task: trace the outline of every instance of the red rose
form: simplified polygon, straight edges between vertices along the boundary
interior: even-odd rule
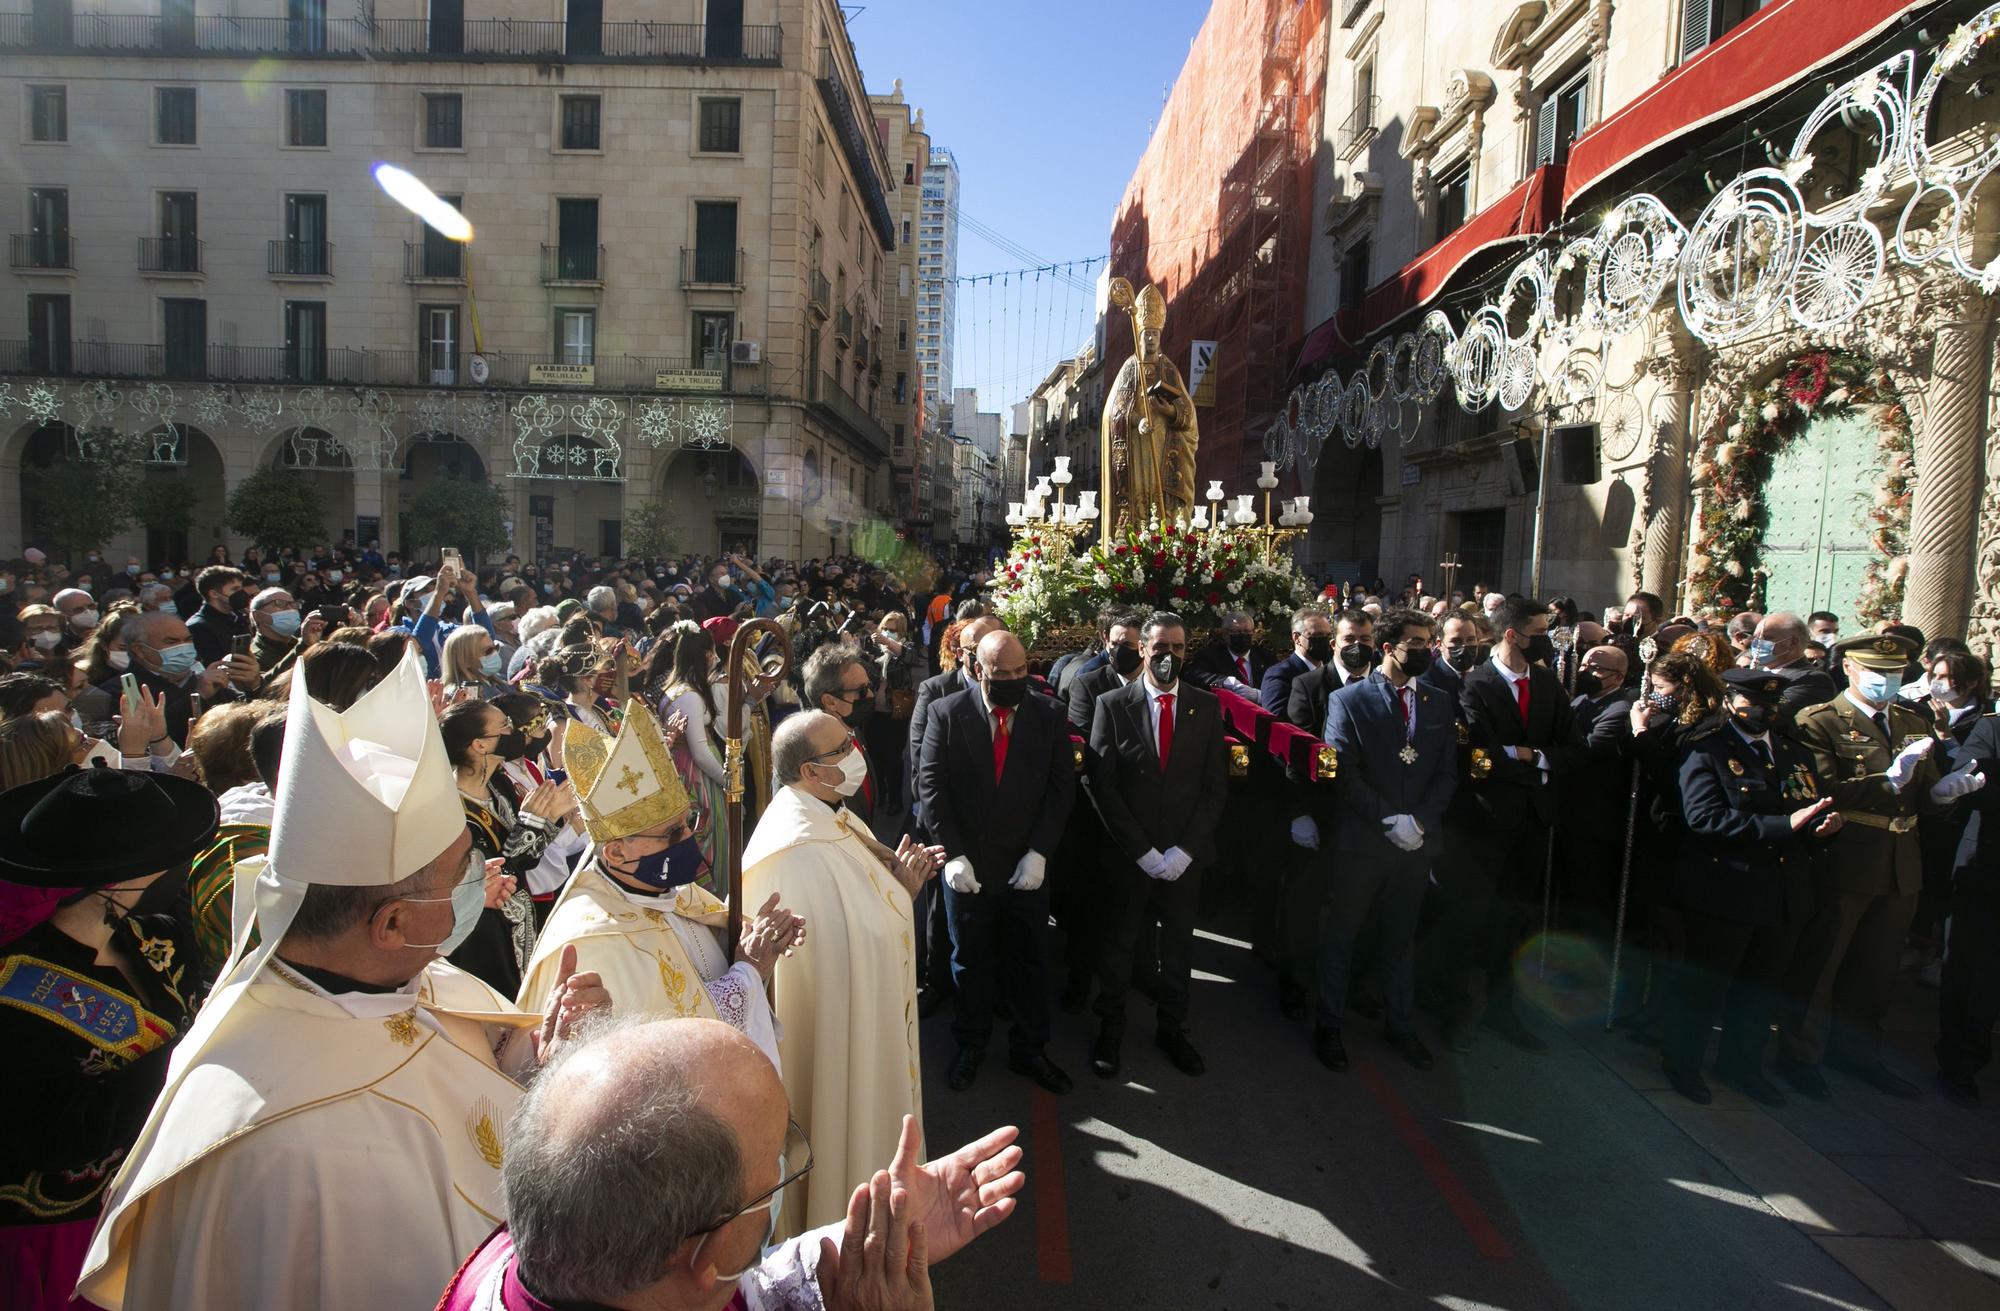
[[[1213,591],[1206,594],[1206,602],[1211,606],[1215,606],[1221,604],[1222,598],[1221,594]]]
[[[1148,582],[1145,586],[1145,593],[1149,596],[1158,596],[1158,587],[1156,583]]]
[[[1166,553],[1162,552],[1154,555],[1152,563],[1152,567],[1156,568],[1164,568],[1167,561]]]
[[[1128,590],[1125,583],[1119,582],[1113,584],[1113,591],[1121,593]]]
[[[1184,586],[1177,586],[1172,590],[1172,594],[1175,599],[1184,599],[1188,597],[1189,593],[1189,589]]]

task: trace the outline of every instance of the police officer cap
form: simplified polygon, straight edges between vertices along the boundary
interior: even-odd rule
[[[1729,692],[1739,694],[1761,704],[1777,705],[1785,686],[1784,679],[1767,670],[1736,667],[1723,672],[1722,678]]]
[[[1908,638],[1892,633],[1888,634],[1862,634],[1843,639],[1834,646],[1832,654],[1850,660],[1865,669],[1889,672],[1904,670],[1918,653],[1918,646]]]

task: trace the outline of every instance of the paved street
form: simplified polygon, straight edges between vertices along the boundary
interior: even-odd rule
[[[1323,1071],[1310,1052],[1308,1031],[1277,1016],[1271,978],[1228,924],[1209,919],[1197,948],[1193,1035],[1210,1065],[1203,1079],[1184,1078],[1152,1046],[1146,1003],[1136,998],[1123,1083],[1107,1084],[1088,1074],[1089,1020],[1059,1014],[1052,1054],[1079,1082],[1070,1097],[1052,1098],[1005,1070],[1003,1025],[974,1089],[952,1094],[941,1077],[951,1049],[948,1010],[925,1025],[926,1109],[932,1144],[951,1148],[998,1122],[1022,1125],[1031,1183],[1018,1214],[1004,1227],[935,1272],[939,1306],[948,1308],[1263,1307],[1633,1308],[1886,1308],[1933,1311],[2000,1307],[2000,1080],[1986,1081],[1987,1110],[1967,1113],[1932,1093],[1912,1103],[1879,1095],[1836,1073],[1831,1105],[1794,1102],[1775,1116],[1720,1087],[1713,1107],[1695,1108],[1667,1090],[1654,1052],[1602,1030],[1601,991],[1545,997],[1538,1028],[1556,1044],[1550,1057],[1528,1057],[1491,1038],[1462,1058],[1448,1053],[1425,1024],[1440,1065],[1420,1075],[1388,1050],[1372,1025],[1349,1030],[1355,1068],[1343,1076]],[[1891,1063],[1926,1080],[1935,995],[1908,982],[1892,1020],[1903,1059]]]

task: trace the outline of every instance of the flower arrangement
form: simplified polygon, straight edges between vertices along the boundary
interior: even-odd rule
[[[1291,613],[1309,599],[1310,588],[1287,554],[1275,553],[1267,560],[1260,530],[1237,528],[1213,530],[1155,524],[1128,529],[1107,542],[1078,550],[1063,531],[1033,526],[1021,530],[1008,557],[995,569],[996,611],[1031,649],[1060,628],[1092,624],[1099,610],[1115,604],[1139,610],[1173,610],[1198,631],[1216,627],[1225,612],[1240,610],[1253,615],[1261,627],[1281,629]]]
[[[1769,513],[1764,493],[1777,453],[1804,430],[1813,415],[1866,411],[1876,430],[1882,470],[1869,516],[1871,539],[1877,553],[1866,567],[1856,610],[1867,624],[1899,616],[1908,568],[1907,552],[1915,468],[1910,418],[1885,370],[1844,352],[1821,351],[1802,356],[1771,382],[1743,398],[1733,418],[1703,436],[1691,471],[1702,498],[1687,582],[1690,604],[1727,614],[1752,604],[1765,571],[1760,562]]]

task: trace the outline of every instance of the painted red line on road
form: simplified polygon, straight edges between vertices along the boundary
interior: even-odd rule
[[[1513,1250],[1423,1130],[1403,1098],[1374,1064],[1362,1059],[1354,1066],[1403,1142],[1481,1254],[1493,1261],[1511,1261],[1514,1256]]]
[[[1044,1284],[1069,1285],[1072,1271],[1066,1198],[1062,1164],[1060,1104],[1054,1095],[1038,1087],[1032,1090],[1029,1150],[1030,1169],[1036,1215],[1038,1279]]]

